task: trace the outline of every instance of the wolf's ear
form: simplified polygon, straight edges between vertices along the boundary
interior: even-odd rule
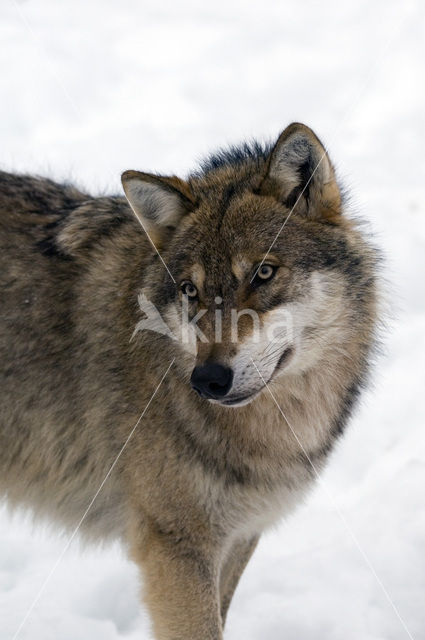
[[[195,204],[188,184],[177,177],[164,177],[131,170],[123,172],[121,177],[123,188],[127,199],[135,215],[145,230],[154,242],[160,244],[162,239],[169,228],[175,228],[185,214],[194,209]]]
[[[266,174],[258,191],[265,195],[272,195],[282,202],[290,209],[294,208],[294,212],[313,218],[331,222],[337,222],[341,212],[341,194],[335,176],[335,172],[326,150],[318,138],[311,129],[301,123],[291,123],[279,137],[270,155]]]

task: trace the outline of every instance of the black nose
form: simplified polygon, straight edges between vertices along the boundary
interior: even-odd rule
[[[196,366],[193,371],[191,377],[191,386],[203,397],[213,399],[217,399],[225,396],[231,389],[233,377],[233,370],[214,362],[208,362],[201,366]]]

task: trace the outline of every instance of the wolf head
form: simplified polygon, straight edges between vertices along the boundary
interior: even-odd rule
[[[343,211],[341,194],[332,164],[324,147],[312,130],[302,124],[292,123],[279,137],[274,146],[262,147],[256,144],[230,149],[210,158],[197,173],[184,180],[126,170],[122,177],[123,187],[130,206],[159,254],[144,274],[141,285],[187,353],[188,344],[193,356],[182,358],[182,366],[193,387],[203,398],[228,406],[240,406],[249,402],[269,384],[284,384],[285,376],[301,375],[312,367],[329,366],[336,352],[352,359],[350,348],[357,354],[370,325],[374,302],[373,271],[374,257],[372,251]]]

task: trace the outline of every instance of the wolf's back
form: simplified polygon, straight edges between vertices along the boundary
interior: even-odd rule
[[[61,377],[58,363],[61,356],[70,346],[70,309],[73,274],[72,263],[63,256],[49,254],[49,240],[54,236],[54,230],[83,195],[67,187],[62,187],[48,180],[0,172],[0,384],[2,400],[0,412],[3,432],[22,417],[30,407],[42,406],[53,388],[58,389]]]
[[[81,327],[82,319],[95,329],[96,324],[92,291],[88,291],[83,282],[88,272],[87,265],[58,241],[60,234],[82,219],[80,226],[85,234],[97,232],[104,222],[106,214],[97,216],[98,203],[103,201],[83,194],[71,187],[59,185],[44,179],[0,173],[0,494],[7,495],[10,505],[26,503],[39,510],[52,509],[66,523],[82,511],[99,478],[93,473],[94,463],[90,456],[99,451],[105,440],[103,432],[94,428],[93,423],[101,424],[102,414],[87,428],[88,416],[97,397],[101,406],[106,405],[109,392],[105,383],[106,400],[100,396],[102,370],[95,358],[102,358],[107,348],[103,339],[91,347],[88,326]],[[84,254],[90,261],[90,249],[84,247]],[[102,463],[96,473],[106,473]],[[107,451],[104,457],[105,465],[110,464]],[[78,228],[70,237],[78,237]]]

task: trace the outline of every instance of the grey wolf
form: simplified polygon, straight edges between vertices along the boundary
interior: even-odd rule
[[[119,537],[143,575],[143,593],[157,640],[220,640],[231,597],[262,532],[291,511],[304,498],[345,427],[367,377],[378,322],[377,255],[361,228],[348,214],[331,160],[317,136],[306,126],[295,123],[286,128],[273,146],[250,143],[214,154],[186,179],[127,170],[122,177],[125,196],[92,197],[70,185],[23,175],[0,173],[1,317],[0,489],[11,506],[22,505],[72,531],[113,465],[113,469],[81,525],[82,535],[95,541]],[[135,330],[143,318],[137,301],[142,292],[177,336],[181,329],[183,304],[191,320],[199,318],[191,350],[162,332]],[[292,331],[271,342],[266,330],[282,310],[292,318]],[[131,429],[147,406],[146,413],[117,461]],[[235,312],[239,324],[236,341],[231,327]],[[220,310],[220,339],[216,339],[216,311]],[[255,341],[252,316],[254,311],[259,324]]]

